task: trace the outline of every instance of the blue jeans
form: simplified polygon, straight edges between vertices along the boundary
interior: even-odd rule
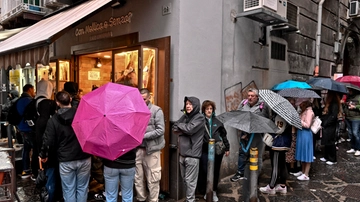
[[[47,181],[45,186],[48,192],[49,196],[49,200],[50,202],[54,201],[55,197],[55,190],[59,189],[60,188],[56,187],[57,182],[56,181],[57,179],[56,172],[60,172],[55,168],[46,168],[45,171],[46,171]]]
[[[238,162],[238,167],[237,172],[240,173],[244,174],[245,165],[246,165],[247,156],[245,152],[243,151],[241,147],[240,147],[239,151]]]
[[[353,139],[352,128],[351,121],[347,119],[345,119],[345,122],[347,127],[348,137],[350,140]]]
[[[87,202],[88,186],[90,178],[91,158],[79,160],[64,162],[59,162],[59,168],[62,185],[63,193],[63,197],[65,202]]]
[[[351,125],[352,132],[353,138],[352,136],[351,142],[352,148],[354,148],[356,150],[360,150],[360,120],[353,120],[352,122],[351,120]]]
[[[133,202],[133,189],[135,174],[135,167],[131,168],[125,169],[110,168],[106,166],[104,166],[104,175],[105,183],[106,201],[109,202],[117,202],[118,197],[118,193],[119,181],[120,180],[121,191],[122,195],[122,201],[125,202]]]

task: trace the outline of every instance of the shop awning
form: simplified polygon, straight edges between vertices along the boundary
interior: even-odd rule
[[[78,21],[92,13],[103,6],[112,1],[110,0],[89,0],[79,5],[64,11],[45,19],[40,21],[17,34],[11,37],[4,41],[0,42],[0,59],[5,61],[0,61],[0,65],[2,65],[6,68],[11,65],[20,64],[19,58],[27,58],[24,56],[19,56],[22,52],[26,52],[26,54],[39,53],[37,50],[33,51],[30,49],[39,48],[43,50],[48,50],[48,47],[43,47],[49,45],[55,40],[54,36]],[[32,65],[33,65],[41,61],[44,55],[41,55],[41,57],[38,57],[35,62],[27,61]],[[35,55],[34,55],[29,58],[35,58]],[[9,60],[12,63],[8,63]],[[46,54],[46,51],[43,53]],[[3,59],[8,58],[10,59]]]

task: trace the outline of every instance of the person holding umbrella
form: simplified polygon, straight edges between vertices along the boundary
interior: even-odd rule
[[[346,119],[345,120],[348,130],[348,137],[350,140],[351,144],[351,148],[346,152],[349,154],[354,153],[355,157],[360,155],[360,130],[359,132],[360,124],[360,105],[357,103],[360,103],[360,96],[359,92],[350,88],[348,88],[349,94],[346,99],[343,109],[344,109]]]
[[[325,106],[323,110],[321,118],[322,122],[322,133],[323,135],[321,139],[322,145],[324,145],[324,157],[319,159],[322,161],[326,162],[326,164],[331,165],[336,164],[337,160],[336,154],[337,152],[336,146],[335,144],[337,140],[336,130],[338,118],[339,114],[342,114],[342,110],[340,100],[341,100],[339,94],[333,91],[328,91],[325,101]]]
[[[173,133],[179,136],[179,151],[180,155],[179,159],[181,176],[182,176],[184,182],[187,202],[195,202],[195,192],[198,178],[199,170],[199,165],[200,159],[202,152],[203,138],[205,131],[205,118],[200,112],[200,100],[195,97],[185,97],[184,102],[184,109],[183,107],[184,114],[178,121],[174,123],[173,128]]]

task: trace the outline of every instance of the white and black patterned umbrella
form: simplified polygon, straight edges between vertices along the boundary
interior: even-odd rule
[[[289,101],[278,94],[270,90],[266,89],[261,89],[263,90],[259,90],[259,97],[277,114],[281,117],[287,122],[291,125],[299,129],[303,129],[302,128],[300,117],[298,113],[294,107],[293,107]]]
[[[279,129],[272,120],[269,119],[261,116],[249,111],[245,111],[235,110],[237,111],[232,111],[223,113],[215,117],[218,119],[226,125],[230,126],[245,132],[250,133],[274,133],[279,130]]]
[[[284,89],[277,92],[277,93],[283,97],[300,98],[321,98],[317,93],[311,90],[306,89],[294,88],[287,88],[289,89]]]

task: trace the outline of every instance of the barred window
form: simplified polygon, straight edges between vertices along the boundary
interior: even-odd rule
[[[285,61],[286,55],[285,56],[286,52],[286,45],[272,41],[271,44],[271,58],[274,59],[281,60]]]

